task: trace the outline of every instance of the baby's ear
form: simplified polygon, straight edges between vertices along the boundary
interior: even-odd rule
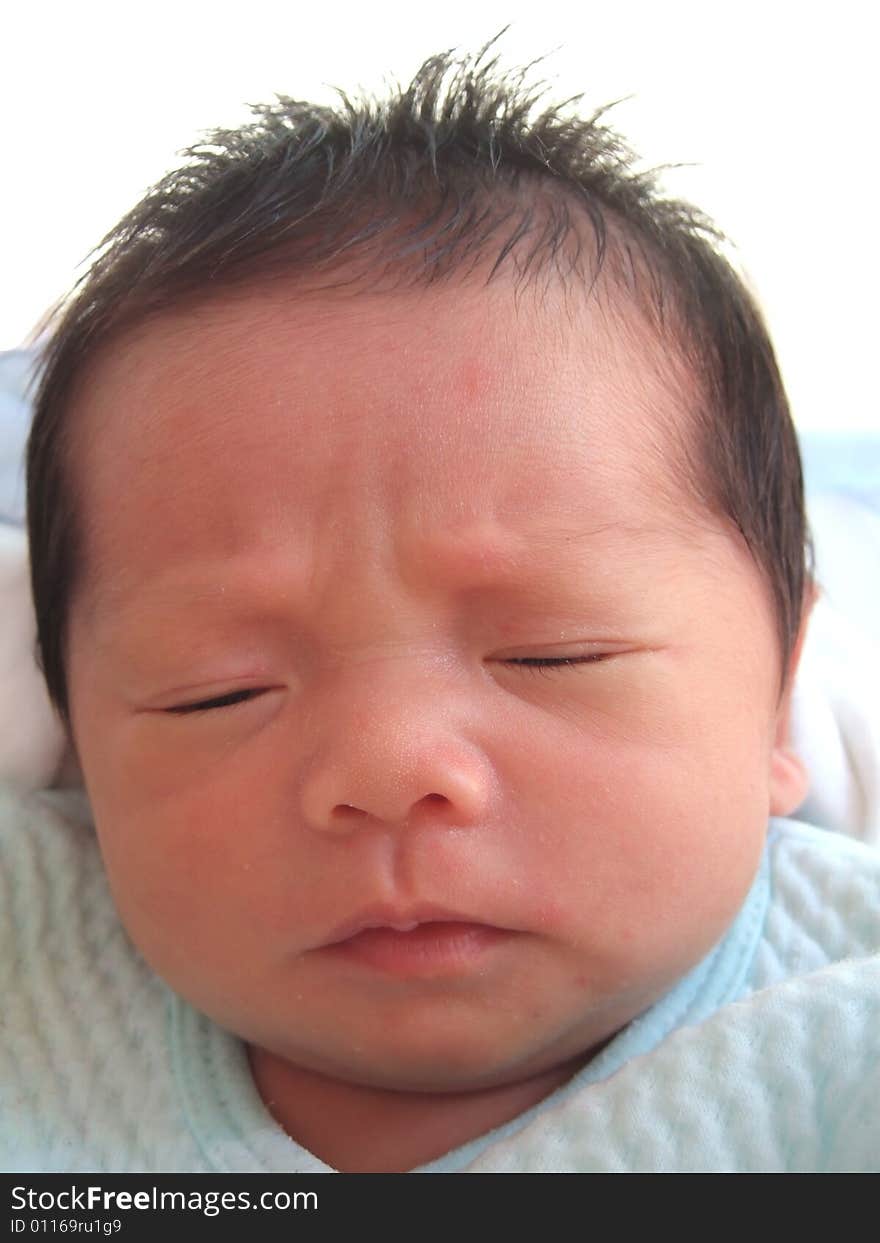
[[[770,815],[781,817],[790,816],[802,805],[809,789],[809,777],[804,761],[791,749],[790,740],[793,689],[812,610],[820,593],[814,581],[810,579],[805,590],[804,608],[798,636],[789,661],[786,689],[777,712],[776,731],[770,767]]]

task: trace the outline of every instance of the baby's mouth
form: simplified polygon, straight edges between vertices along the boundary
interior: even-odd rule
[[[400,977],[457,974],[473,968],[495,947],[515,935],[511,931],[465,916],[433,910],[418,913],[368,912],[336,931],[319,952],[329,957]]]

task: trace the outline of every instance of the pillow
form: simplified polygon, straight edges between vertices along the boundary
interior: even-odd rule
[[[30,592],[26,539],[23,530],[0,523],[0,777],[23,789],[37,789],[50,785],[58,772],[66,749],[66,736],[49,702],[44,683],[35,661],[35,622]]]
[[[23,471],[24,447],[30,421],[30,406],[26,393],[34,356],[28,351],[0,352],[0,521],[17,524],[24,521],[25,495]]]

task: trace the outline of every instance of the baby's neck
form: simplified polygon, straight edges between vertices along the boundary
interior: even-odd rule
[[[273,1117],[293,1139],[334,1169],[344,1172],[403,1172],[425,1164],[518,1116],[546,1097],[575,1073],[583,1058],[521,1082],[473,1092],[441,1093],[400,1092],[337,1081],[290,1064],[263,1049],[248,1047],[251,1068],[259,1094]]]

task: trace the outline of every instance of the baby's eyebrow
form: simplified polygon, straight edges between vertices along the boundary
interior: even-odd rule
[[[555,577],[563,578],[582,567],[594,575],[613,550],[620,552],[620,536],[643,551],[650,536],[668,539],[669,532],[654,525],[608,522],[587,529],[574,527],[537,528],[526,533],[487,534],[484,528],[474,527],[419,535],[408,541],[394,561],[395,573],[406,586],[437,586],[452,592],[487,591],[545,591]],[[313,566],[288,548],[268,554],[259,552],[209,561],[185,561],[149,577],[130,582],[102,583],[95,592],[95,606],[118,621],[128,613],[139,614],[156,610],[231,609],[245,601],[274,613],[281,606],[309,600],[308,584],[314,581]]]
[[[675,535],[670,528],[659,525],[655,520],[642,523],[620,520],[601,522],[592,525],[536,526],[522,532],[487,532],[484,528],[474,527],[420,535],[399,563],[401,580],[419,587],[438,586],[452,593],[514,593],[543,595],[547,590],[560,592],[580,575],[584,586],[591,581],[595,590],[601,580],[615,577],[619,582],[621,569],[628,561],[635,573],[638,562],[655,553],[675,551]]]

